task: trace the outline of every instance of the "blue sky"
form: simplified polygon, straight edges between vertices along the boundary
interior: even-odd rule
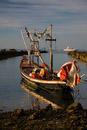
[[[87,49],[87,0],[43,0],[0,0],[0,48],[7,48],[24,49],[25,47],[23,43],[23,42],[20,31],[20,27],[24,27],[27,26],[29,30],[36,29],[41,32],[51,24],[53,24],[53,33],[57,39],[56,46],[57,48],[61,49],[65,48],[69,45],[74,48],[83,49]],[[40,47],[44,47],[46,45],[45,43],[41,43]]]

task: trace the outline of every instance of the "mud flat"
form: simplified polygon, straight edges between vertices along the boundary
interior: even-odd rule
[[[87,110],[83,110],[82,105],[76,102],[67,107],[67,109],[59,108],[61,109],[56,109],[54,110],[50,104],[45,108],[41,109],[36,107],[36,108],[26,110],[22,109],[17,109],[13,111],[7,112],[1,112],[0,115],[0,130],[32,130],[64,130],[70,129],[71,130],[86,130],[87,128]]]
[[[72,52],[68,52],[67,54],[71,56],[73,57],[71,58],[74,58],[78,60],[78,61],[85,62],[87,63],[87,51],[76,51]]]
[[[4,49],[0,50],[0,60],[7,59],[13,57],[25,55],[27,55],[27,51],[21,50],[17,51],[19,50],[12,49],[6,50],[7,49]],[[43,50],[39,51],[42,53],[47,53],[47,51]],[[31,51],[31,53],[32,53],[32,52]]]

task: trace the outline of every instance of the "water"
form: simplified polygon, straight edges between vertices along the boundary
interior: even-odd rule
[[[19,57],[11,58],[10,58],[6,60],[1,60],[0,63],[0,111],[8,111],[13,110],[18,108],[22,108],[26,109],[28,108],[32,108],[32,104],[36,99],[36,97],[27,91],[23,88],[22,88],[20,84],[21,80],[21,77],[19,67],[20,61],[22,57],[20,55]],[[77,101],[81,103],[84,109],[87,108],[87,83],[80,83],[79,87],[78,85],[79,91],[79,93],[78,94],[75,90],[73,97],[75,98],[75,101]],[[74,59],[73,59],[65,53],[63,52],[55,52],[54,55],[54,69],[59,70],[61,66],[61,65],[70,60],[76,60]],[[84,72],[86,74],[85,79],[87,79],[87,64],[85,63],[80,63],[79,61],[79,65],[81,69],[81,76]],[[48,53],[46,54],[42,54],[45,60],[45,62],[49,64],[49,55]],[[45,101],[40,101],[40,107],[45,107],[48,103],[48,102],[44,100]]]

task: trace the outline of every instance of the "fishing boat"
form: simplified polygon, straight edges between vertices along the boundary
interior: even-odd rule
[[[71,52],[71,51],[75,51],[78,50],[69,46],[66,46],[68,47],[64,49],[64,51]]]
[[[33,85],[33,87],[37,88],[38,86],[44,89],[46,88],[52,90],[56,89],[61,90],[63,90],[69,86],[77,89],[76,85],[79,84],[80,80],[79,71],[80,70],[78,66],[76,61],[71,61],[63,65],[59,71],[55,70],[53,70],[53,60],[52,43],[53,41],[57,41],[55,40],[57,39],[53,38],[52,31],[52,24],[41,33],[38,33],[35,29],[31,31],[26,28],[28,27],[25,27],[25,31],[23,33],[23,29],[21,27],[21,34],[26,48],[28,53],[28,57],[24,56],[23,57],[20,64],[20,71],[23,78],[31,85]],[[47,65],[44,61],[40,53],[39,49],[40,39],[41,39],[44,38],[45,40],[50,42],[50,65]],[[24,34],[26,34],[26,36],[29,40],[29,48],[25,39]],[[36,56],[37,61],[33,60],[35,59]],[[41,60],[41,65],[40,63]]]

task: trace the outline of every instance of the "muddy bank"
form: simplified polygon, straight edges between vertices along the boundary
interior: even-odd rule
[[[10,112],[0,113],[0,130],[32,130],[61,130],[59,129],[68,130],[66,129],[75,130],[83,130],[87,129],[87,110],[83,110],[81,104],[75,102],[66,109],[61,108],[59,109],[53,110],[52,106],[50,105],[49,104],[46,108],[42,109],[36,107],[36,108],[25,110],[21,109],[17,109],[13,111]]]
[[[7,59],[13,57],[25,55],[27,55],[27,51],[23,50],[18,51],[18,50],[13,49],[5,50],[7,49],[4,49],[0,50],[0,60]],[[44,50],[40,50],[40,53],[46,53],[48,52]],[[32,53],[32,52],[31,51],[31,53]]]
[[[85,51],[75,51],[73,52],[68,52],[67,54],[71,56],[73,57],[71,58],[74,58],[78,60],[79,61],[86,62],[87,64],[87,52]]]

